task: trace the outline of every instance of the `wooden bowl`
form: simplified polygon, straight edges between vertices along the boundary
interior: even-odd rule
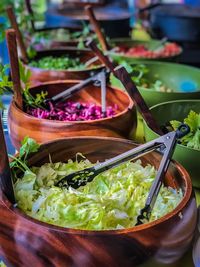
[[[31,70],[31,75],[30,80],[32,84],[37,84],[37,82],[43,82],[59,80],[83,80],[93,75],[102,68],[101,62],[97,61],[95,63],[87,68],[80,70],[49,70],[28,66],[30,65],[25,65],[27,69]],[[88,49],[80,50],[73,48],[69,48],[65,49],[57,49],[43,50],[37,51],[37,55],[31,60],[37,60],[47,56],[55,56],[57,57],[66,55],[67,56],[65,57],[70,56],[70,58],[80,58],[80,61],[84,63],[85,62],[94,57],[94,54],[89,50]]]
[[[197,219],[197,209],[190,178],[188,174],[183,167],[176,162],[172,161],[165,179],[165,184],[173,187],[175,185],[183,190],[184,194],[183,198],[179,205],[171,212],[159,219],[150,223],[127,229],[100,231],[93,231],[77,230],[50,225],[31,218],[17,208],[12,206],[4,194],[0,195],[0,210],[2,218],[0,226],[0,237],[1,245],[0,256],[9,266],[22,267],[36,266],[39,267],[47,266],[102,267],[119,267],[123,266],[127,267],[138,266],[143,263],[147,266],[170,266],[180,258],[189,247],[193,238],[195,228]],[[111,138],[80,137],[82,138],[69,138],[56,141],[42,145],[39,152],[31,156],[28,163],[32,166],[39,166],[49,161],[49,153],[53,162],[66,160],[70,158],[74,159],[77,152],[82,152],[91,162],[101,161],[117,155],[126,151],[136,146],[133,142],[126,140]],[[142,159],[143,163],[150,163],[157,167],[160,161],[160,154],[156,153],[146,154]]]
[[[136,115],[136,107],[128,95],[120,90],[112,88],[108,86],[107,89],[107,105],[110,106],[118,105],[118,110],[116,115],[112,117],[95,120],[87,121],[64,122],[60,121],[41,119],[36,118],[19,109],[13,101],[12,102],[9,109],[8,120],[8,125],[12,142],[15,147],[19,148],[22,140],[26,136],[32,137],[40,143],[64,137],[81,136],[102,136],[121,137],[128,138],[132,131],[136,129],[137,122]],[[56,82],[51,82],[39,85],[31,88],[30,91],[33,95],[43,90],[48,92],[48,96],[50,97],[70,87],[76,83],[72,81],[58,81]],[[74,95],[71,99],[77,101],[88,103],[96,103],[101,105],[101,89],[89,84],[85,89]]]

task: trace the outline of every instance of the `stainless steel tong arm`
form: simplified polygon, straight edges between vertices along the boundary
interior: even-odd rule
[[[46,100],[45,102],[55,102],[64,101],[64,100],[69,98],[70,97],[75,93],[79,91],[85,87],[88,84],[92,82],[97,81],[101,82],[100,77],[101,77],[100,75],[103,71],[105,74],[105,70],[104,69],[99,72],[91,77],[87,78],[89,79],[84,80],[77,84],[54,96]]]

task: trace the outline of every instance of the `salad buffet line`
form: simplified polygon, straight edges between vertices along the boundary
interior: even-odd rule
[[[166,39],[146,41],[137,41],[129,39],[109,39],[105,37],[91,7],[85,8],[93,27],[85,26],[81,29],[63,29],[22,33],[12,7],[8,7],[7,12],[12,28],[6,31],[6,38],[11,66],[0,64],[0,94],[13,94],[6,120],[11,141],[17,152],[14,156],[7,153],[2,121],[0,119],[0,141],[1,145],[0,170],[0,211],[2,218],[0,225],[0,266],[67,266],[86,267],[154,266],[186,266],[184,255],[193,248],[193,260],[195,267],[200,266],[200,251],[198,235],[198,213],[200,181],[200,69],[175,63],[182,51],[181,46]],[[11,81],[7,74],[10,67]]]

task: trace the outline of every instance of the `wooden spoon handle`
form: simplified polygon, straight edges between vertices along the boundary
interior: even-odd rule
[[[101,28],[98,21],[97,20],[93,11],[92,7],[89,5],[85,7],[86,14],[88,15],[90,22],[93,26],[96,34],[97,34],[98,39],[101,45],[103,50],[105,51],[109,50],[109,46],[104,35],[101,30]]]
[[[90,47],[90,48],[96,55],[99,59],[107,68],[111,70],[111,72],[113,72],[116,65],[109,60],[108,57],[103,54],[101,50],[97,47],[96,43],[92,40],[89,40],[86,44],[86,46]]]
[[[25,0],[26,8],[31,18],[30,20],[31,22],[31,26],[33,31],[36,31],[34,20],[34,15],[33,10],[31,5],[30,0]]]
[[[13,82],[14,92],[14,99],[17,106],[21,109],[23,109],[23,103],[21,87],[20,79],[19,64],[17,51],[16,36],[15,31],[12,29],[10,29],[6,31],[6,37],[9,55],[10,61],[11,73],[11,77]]]
[[[1,114],[0,115],[0,147],[1,151],[0,162],[0,186],[2,189],[2,190],[4,193],[13,204],[16,203],[14,193],[13,186],[10,169],[9,162],[7,154],[6,145],[4,136],[2,123]]]
[[[89,41],[87,44],[91,49],[99,58],[102,63],[119,79],[125,88],[131,98],[139,109],[143,117],[150,128],[156,132],[161,135],[163,135],[163,133],[157,123],[153,117],[151,112],[148,107],[140,93],[135,84],[132,80],[129,74],[126,69],[122,66],[117,66],[110,61],[109,58],[102,53],[94,41]]]
[[[26,47],[20,30],[17,23],[16,17],[14,13],[14,11],[12,6],[10,6],[6,9],[8,17],[10,21],[12,28],[15,30],[18,43],[20,48],[21,54],[22,59],[24,63],[28,63],[28,55],[27,57]]]
[[[113,73],[121,82],[124,86],[126,90],[131,98],[136,104],[140,111],[144,119],[149,127],[156,132],[161,135],[163,135],[163,133],[152,115],[152,114],[143,98],[140,93],[135,84],[132,80],[129,74],[126,69],[122,66],[117,66],[119,67],[115,68]]]

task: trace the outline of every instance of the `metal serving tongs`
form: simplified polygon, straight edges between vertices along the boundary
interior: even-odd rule
[[[50,102],[56,103],[61,102],[69,98],[76,93],[81,90],[87,85],[91,83],[95,83],[93,84],[97,86],[101,85],[102,81],[102,77],[105,77],[105,79],[108,79],[109,75],[109,71],[104,68],[99,72],[91,77],[87,78],[89,79],[84,80],[77,84],[69,88],[68,88],[64,91],[53,96],[53,97],[45,99],[44,103],[46,104]]]
[[[168,133],[154,140],[130,150],[117,156],[105,161],[106,162],[99,163],[93,166],[70,174],[66,176],[57,182],[56,186],[63,187],[68,187],[70,186],[76,189],[87,184],[87,183],[92,181],[97,175],[103,172],[119,165],[129,160],[138,158],[152,151],[157,150],[163,153],[163,156],[158,169],[156,177],[151,187],[144,207],[141,211],[137,219],[137,225],[142,224],[144,219],[149,220],[151,212],[155,203],[158,194],[162,184],[162,180],[167,170],[176,145],[177,141],[184,136],[189,133],[190,129],[188,125],[182,123],[177,130]]]
[[[116,65],[110,58],[103,54],[101,50],[97,47],[96,43],[92,40],[87,41],[87,46],[97,55],[99,59],[111,72],[115,77],[119,79],[119,80],[123,85],[127,92],[130,97],[136,105],[147,124],[150,128],[160,135],[164,134],[163,133],[163,129],[160,128],[157,122],[152,115],[152,114],[144,100],[138,89],[136,85],[133,81],[130,75],[127,71],[125,67]]]

